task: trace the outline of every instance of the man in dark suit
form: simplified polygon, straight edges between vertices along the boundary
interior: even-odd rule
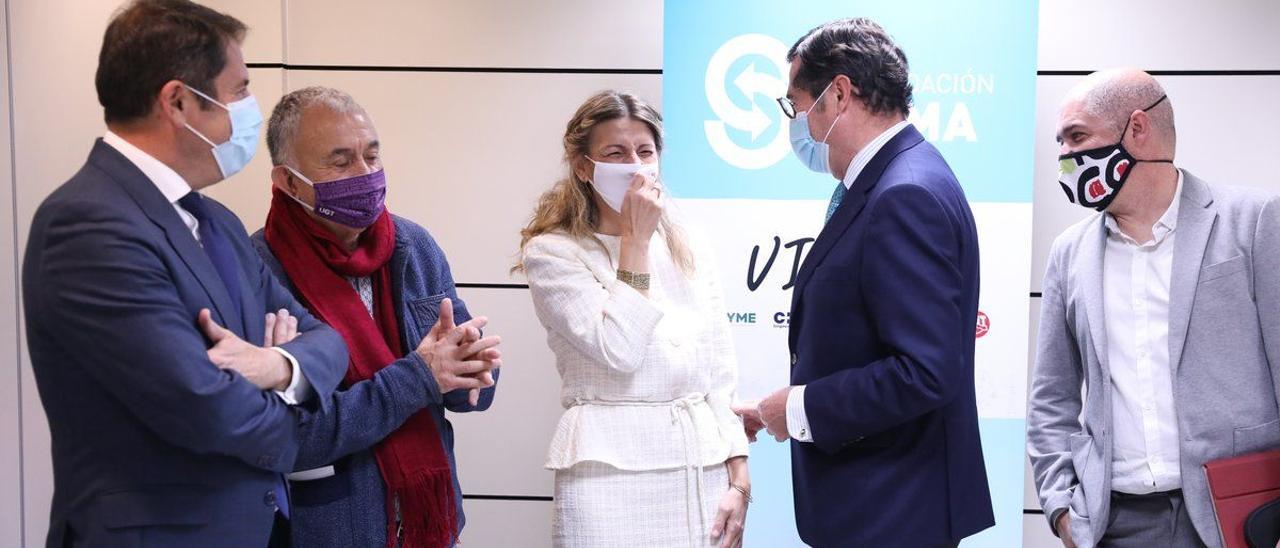
[[[764,427],[779,441],[791,438],[796,518],[801,539],[812,546],[951,546],[994,523],[979,437],[974,385],[974,334],[979,292],[979,254],[974,220],[960,185],[942,156],[905,119],[912,98],[905,55],[880,26],[867,18],[834,21],[811,30],[789,50],[790,82],[787,97],[779,100],[792,122],[793,149],[812,170],[831,173],[837,180],[826,223],[799,271],[793,294],[789,340],[792,386],[781,388],[755,406],[741,409],[749,430]]]
[[[315,319],[275,281],[254,250],[240,221],[222,205],[197,193],[244,168],[256,147],[261,114],[247,88],[248,72],[240,49],[246,27],[236,19],[183,0],[139,0],[118,13],[106,28],[95,82],[109,131],[95,143],[83,168],[45,200],[34,216],[24,262],[23,289],[28,339],[33,369],[51,429],[55,484],[47,546],[119,546],[260,547],[287,528],[288,498],[281,475],[293,468],[303,412],[292,406],[309,398],[324,405],[348,366],[343,339]]]

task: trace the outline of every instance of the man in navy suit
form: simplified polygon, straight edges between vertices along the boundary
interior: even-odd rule
[[[847,19],[818,26],[794,44],[787,56],[791,66],[787,97],[779,100],[792,122],[793,149],[810,170],[831,173],[837,180],[825,225],[799,271],[793,294],[789,339],[792,385],[778,390],[755,406],[740,409],[751,435],[764,426],[779,442],[790,437],[797,525],[801,538],[812,546],[951,546],[994,523],[979,437],[974,384],[974,339],[979,290],[979,257],[975,223],[961,187],[943,157],[906,120],[911,99],[906,56],[879,25],[869,19]]]
[[[304,412],[293,405],[308,399],[325,404],[347,368],[347,350],[339,335],[313,318],[272,276],[254,250],[240,221],[222,205],[197,193],[242,169],[255,151],[262,115],[248,90],[248,72],[240,49],[246,27],[236,19],[184,0],[139,0],[114,16],[105,33],[95,82],[109,131],[94,146],[83,168],[45,200],[34,216],[24,262],[23,293],[32,366],[51,429],[55,485],[47,546],[128,546],[239,547],[264,546],[287,529],[288,497],[281,474],[293,469]]]

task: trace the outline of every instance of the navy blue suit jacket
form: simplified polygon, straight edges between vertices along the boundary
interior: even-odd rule
[[[804,403],[813,443],[791,442],[797,524],[802,539],[812,546],[933,546],[956,541],[994,524],[979,436],[974,385],[975,326],[979,293],[979,257],[975,223],[960,185],[943,158],[912,125],[905,127],[877,153],[849,189],[838,209],[819,235],[798,274],[794,288],[789,339],[792,356],[792,385],[807,385]]]
[[[229,547],[266,546],[272,526],[274,507],[270,494],[280,472],[292,470],[299,448],[301,411],[288,406],[271,391],[262,391],[237,373],[221,370],[206,358],[209,344],[195,323],[199,310],[209,307],[219,323],[250,343],[263,344],[265,312],[286,308],[299,319],[300,337],[282,347],[296,358],[320,402],[327,402],[348,364],[346,348],[338,334],[313,318],[272,276],[252,248],[241,222],[221,204],[209,199],[211,214],[229,240],[238,260],[243,314],[235,316],[229,293],[201,246],[157,187],[123,155],[99,139],[81,170],[42,202],[33,220],[23,267],[23,292],[31,362],[51,430],[55,482],[47,546],[133,547],[138,546]]]
[[[465,523],[454,451],[454,433],[444,411],[457,412],[483,411],[491,406],[497,386],[482,389],[476,407],[469,404],[467,389],[442,393],[427,365],[414,350],[436,322],[441,301],[450,297],[454,308],[455,322],[461,325],[472,318],[464,302],[459,299],[444,252],[424,228],[404,218],[393,216],[396,231],[395,248],[390,262],[392,289],[402,343],[402,358],[390,363],[371,378],[334,391],[328,410],[318,414],[304,426],[296,471],[335,465],[336,474],[322,479],[290,482],[293,495],[292,532],[294,547],[303,548],[318,546],[386,546],[387,540],[386,488],[374,454],[374,447],[415,413],[425,409],[435,421],[452,470],[459,533]],[[298,293],[259,230],[250,239],[266,264],[289,291]],[[496,383],[500,370],[493,370]]]

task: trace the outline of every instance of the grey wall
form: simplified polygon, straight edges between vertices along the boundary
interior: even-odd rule
[[[13,164],[10,115],[9,31],[8,13],[9,3],[4,1],[4,24],[0,31],[0,75],[4,76],[0,88],[0,441],[0,485],[9,486],[0,491],[0,544],[8,546],[21,546],[21,523],[22,519],[20,447],[19,441],[21,404],[19,374],[19,316],[17,304],[17,255],[15,243]]]
[[[522,280],[508,276],[519,229],[538,195],[560,173],[559,140],[565,122],[582,98],[604,87],[628,88],[659,105],[661,98],[662,2],[657,0],[607,4],[582,0],[548,3],[373,0],[359,3],[337,0],[215,0],[207,3],[237,16],[252,26],[246,49],[255,93],[267,111],[282,92],[317,83],[349,90],[368,110],[379,128],[390,185],[389,208],[428,227],[448,252],[469,308],[492,318],[491,332],[503,334],[507,362],[496,405],[487,413],[454,417],[469,524],[464,539],[468,547],[549,545],[552,477],[540,465],[558,414],[558,378]],[[1034,210],[1032,292],[1039,292],[1044,257],[1055,234],[1088,212],[1065,202],[1057,189],[1052,131],[1057,101],[1082,72],[1122,65],[1179,73],[1161,78],[1175,107],[1180,131],[1179,163],[1215,183],[1263,186],[1280,191],[1280,178],[1262,169],[1279,146],[1280,107],[1275,100],[1280,68],[1280,3],[1264,0],[1207,3],[1191,0],[1108,2],[1104,0],[1045,0],[1041,1]],[[4,54],[0,59],[0,195],[0,357],[0,486],[0,546],[42,546],[52,487],[47,427],[26,360],[18,322],[16,270],[32,213],[41,200],[80,166],[92,140],[104,131],[91,84],[101,33],[118,0],[6,0]],[[244,172],[210,191],[232,207],[252,230],[262,225],[269,200],[265,149]],[[1024,518],[1026,546],[1054,546],[1029,487]],[[282,68],[319,65],[420,67],[411,71],[346,71]],[[610,74],[580,69],[644,69],[640,74]],[[1039,303],[1032,298],[1032,341]],[[498,71],[494,68],[575,70]]]

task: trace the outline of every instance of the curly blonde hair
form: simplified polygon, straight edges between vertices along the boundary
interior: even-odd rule
[[[588,155],[588,147],[592,130],[599,124],[626,117],[644,123],[652,132],[656,148],[660,156],[663,149],[662,118],[656,109],[631,93],[609,90],[593,95],[581,105],[567,124],[563,142],[567,175],[555,183],[551,189],[541,195],[530,222],[521,231],[520,254],[531,239],[541,234],[559,231],[575,238],[592,240],[603,247],[603,243],[594,235],[599,219],[598,207],[592,197],[593,190],[590,182],[581,178],[573,168],[574,159]],[[664,208],[657,232],[664,237],[669,251],[679,268],[691,277],[695,269],[693,256],[685,241],[684,233]],[[511,272],[523,271],[523,262],[520,258]]]

